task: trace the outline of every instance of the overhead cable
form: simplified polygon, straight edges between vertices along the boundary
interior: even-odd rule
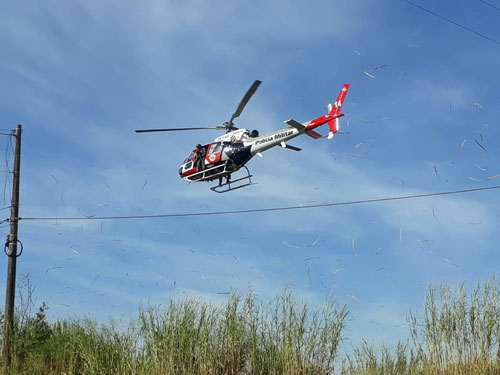
[[[500,189],[500,185],[494,186],[459,190],[418,194],[392,197],[369,199],[352,201],[338,202],[327,202],[319,204],[279,207],[263,208],[236,210],[185,213],[169,214],[141,215],[117,216],[91,216],[69,217],[19,217],[18,220],[43,221],[57,221],[80,220],[110,220],[141,219],[169,218],[184,217],[209,216],[240,214],[295,210],[352,205],[403,200],[424,198],[436,196],[440,196],[469,193],[489,190]],[[8,218],[2,222],[9,221]]]
[[[490,3],[483,0],[479,0],[483,3],[499,11],[500,11],[500,8],[497,7]]]
[[[432,11],[423,7],[408,0],[402,0],[405,2],[411,5],[439,18],[455,25],[483,38],[493,42],[500,45],[500,42],[468,27],[452,20],[447,18]]]

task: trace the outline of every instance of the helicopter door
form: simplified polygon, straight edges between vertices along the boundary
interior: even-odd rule
[[[207,154],[206,155],[205,160],[206,164],[213,164],[217,163],[221,160],[222,146],[222,142],[216,142],[209,145]]]

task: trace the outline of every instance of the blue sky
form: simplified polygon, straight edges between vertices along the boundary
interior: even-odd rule
[[[35,1],[0,4],[0,118],[3,131],[23,124],[21,199],[21,217],[145,215],[244,209],[345,201],[491,186],[500,183],[500,178],[478,183],[500,173],[498,101],[500,45],[439,19],[403,1],[353,1],[246,1],[213,3],[204,1],[88,2]],[[494,191],[384,203],[259,214],[121,221],[21,221],[19,234],[26,250],[18,262],[18,277],[29,274],[38,302],[47,301],[50,317],[90,316],[100,320],[135,317],[141,303],[165,304],[170,297],[196,296],[219,303],[225,301],[227,291],[254,292],[265,301],[285,287],[293,288],[298,298],[318,307],[330,295],[350,307],[346,346],[355,345],[361,337],[377,344],[408,336],[404,323],[410,309],[418,315],[427,285],[442,282],[455,286],[464,281],[471,286],[490,277],[499,267],[500,194]],[[344,83],[351,83],[340,127],[347,133],[330,141],[301,137],[290,143],[302,149],[301,153],[274,148],[248,164],[257,184],[228,194],[214,194],[204,182],[189,185],[178,177],[178,167],[196,143],[207,143],[220,133],[134,134],[136,128],[216,125],[228,120],[245,91],[256,78],[264,81],[235,125],[264,133],[285,127],[283,121],[290,117],[303,122],[324,114]],[[423,1],[414,2],[498,41],[500,12],[480,1]],[[0,282],[5,283],[6,256],[0,266]],[[11,204],[8,179],[3,206]]]

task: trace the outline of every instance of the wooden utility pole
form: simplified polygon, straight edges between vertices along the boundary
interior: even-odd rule
[[[4,250],[8,257],[8,263],[6,289],[6,299],[4,315],[3,355],[5,367],[10,367],[12,356],[11,348],[14,317],[15,293],[17,258],[20,254],[18,254],[18,231],[19,209],[20,164],[21,146],[21,141],[22,125],[17,125],[13,135],[16,139],[15,148],[12,197],[10,223],[10,234],[8,235]]]

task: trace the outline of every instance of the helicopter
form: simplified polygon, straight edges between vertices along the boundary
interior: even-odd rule
[[[301,123],[293,119],[284,121],[289,127],[262,135],[256,130],[240,129],[236,127],[233,122],[241,113],[262,82],[256,79],[245,94],[236,108],[229,121],[214,127],[195,127],[152,129],[144,129],[134,130],[137,133],[181,131],[203,130],[207,129],[226,130],[225,134],[215,138],[212,142],[205,144],[198,144],[184,161],[179,170],[180,177],[190,183],[194,182],[211,181],[218,179],[218,184],[212,187],[211,190],[218,193],[224,193],[254,184],[251,179],[252,177],[246,165],[255,155],[262,157],[262,152],[276,146],[296,151],[302,150],[285,142],[300,135],[305,134],[315,139],[325,138],[314,130],[314,129],[327,123],[330,130],[326,137],[331,140],[339,130],[339,118],[345,115],[340,112],[350,85],[344,83],[334,103],[327,105],[328,113],[315,119]],[[231,175],[242,168],[246,169],[246,175],[231,181]],[[222,183],[225,177],[226,182]]]

